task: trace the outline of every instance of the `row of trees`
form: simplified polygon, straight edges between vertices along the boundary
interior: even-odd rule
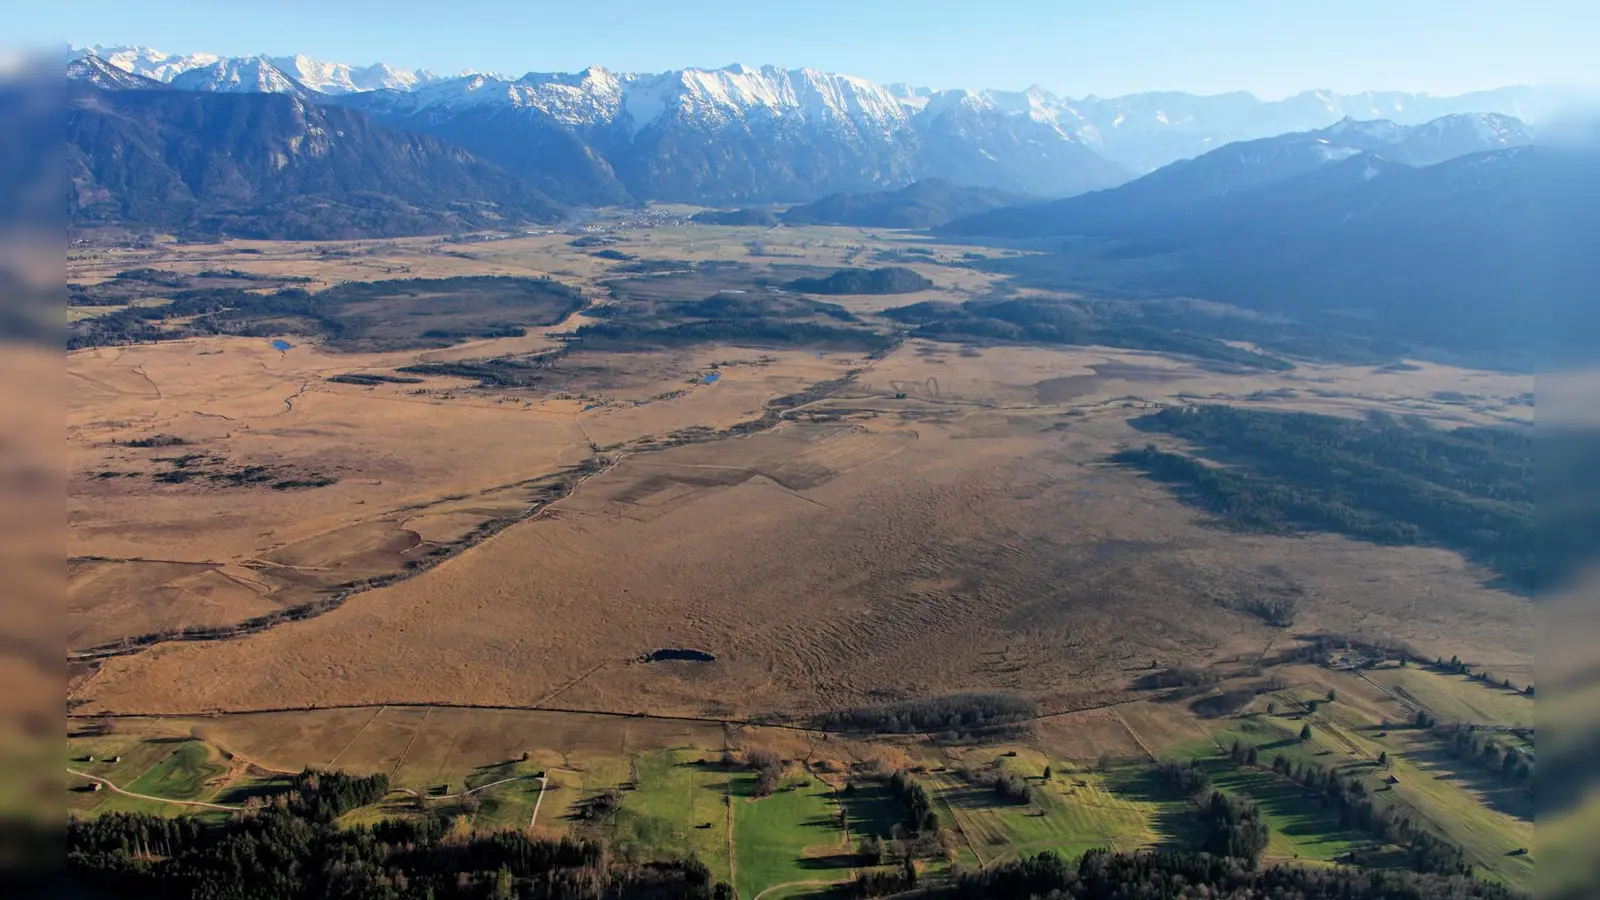
[[[1495,738],[1494,733],[1485,731],[1472,724],[1451,723],[1433,726],[1433,732],[1442,742],[1447,752],[1455,758],[1475,763],[1480,767],[1516,784],[1531,786],[1534,775],[1534,763],[1525,752],[1515,747],[1502,746]]]
[[[1420,827],[1411,819],[1375,802],[1361,779],[1318,766],[1293,762],[1280,754],[1274,757],[1272,767],[1274,772],[1315,792],[1325,806],[1337,810],[1342,827],[1369,833],[1376,841],[1407,848],[1409,866],[1419,872],[1470,877],[1473,871],[1462,848]]]
[[[1270,838],[1270,832],[1256,803],[1243,798],[1234,797],[1213,789],[1209,773],[1197,759],[1188,764],[1166,763],[1159,767],[1160,774],[1177,789],[1196,799],[1199,804],[1204,830],[1200,845],[1203,852],[1220,856],[1237,858],[1252,866],[1257,863]]]
[[[1000,733],[1037,717],[1038,709],[1032,701],[1013,693],[999,692],[972,692],[837,711],[824,715],[817,724],[821,730],[872,733],[929,733],[952,734],[963,737]]]
[[[892,774],[888,783],[889,793],[901,807],[904,826],[909,833],[920,834],[938,832],[939,820],[928,791],[904,768]]]

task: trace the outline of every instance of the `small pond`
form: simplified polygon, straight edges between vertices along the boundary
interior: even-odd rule
[[[706,662],[712,662],[716,659],[715,655],[705,651],[689,648],[663,648],[652,651],[642,658],[646,662],[677,661]]]

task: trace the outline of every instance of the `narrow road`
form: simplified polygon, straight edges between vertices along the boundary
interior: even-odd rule
[[[544,778],[539,776],[517,775],[456,793],[426,795],[425,799],[434,800],[443,800],[460,798],[510,782],[536,778],[541,781],[541,789],[540,800],[542,800]],[[415,796],[422,796],[412,789],[406,788],[398,788],[400,792]],[[537,813],[537,802],[536,804],[535,816]]]
[[[104,785],[116,793],[133,798],[179,805],[201,807],[225,811],[239,811],[242,807],[199,801],[190,801],[164,798],[127,791],[105,778],[78,771],[69,767],[66,771],[70,774],[96,782]]]
[[[548,776],[540,776],[540,793],[536,799],[536,803],[531,816],[528,828],[531,831],[535,826],[545,790],[547,786]]]
[[[761,891],[753,900],[759,900],[771,892],[793,887],[812,886],[818,887],[842,885],[850,883],[850,878],[841,880],[806,880],[790,882],[771,886]]]

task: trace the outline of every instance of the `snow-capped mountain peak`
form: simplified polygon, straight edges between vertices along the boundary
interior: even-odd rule
[[[91,54],[109,64],[125,71],[161,82],[168,82],[181,73],[217,62],[222,58],[214,54],[202,53],[183,55],[171,54],[150,48],[126,45],[110,46],[96,45],[79,51],[78,56]]]
[[[92,52],[70,61],[66,73],[68,79],[75,82],[91,84],[102,90],[115,91],[132,90],[164,89],[168,86],[157,81],[133,73],[108,63]]]
[[[254,75],[244,73],[240,66],[262,60],[286,77],[288,82],[265,75],[259,82],[260,89],[289,91],[296,85],[326,94],[339,94],[377,90],[407,90],[441,80],[439,76],[427,70],[404,70],[383,63],[361,66],[319,60],[300,54],[291,56],[226,58],[207,53],[173,54],[151,48],[127,45],[74,48],[72,54],[77,58],[92,54],[118,69],[168,84],[188,72],[225,63],[248,80]],[[189,89],[209,89],[192,83]],[[222,84],[235,83],[225,76]]]
[[[263,55],[254,57],[229,58],[182,72],[170,81],[175,89],[226,93],[282,93],[306,96],[308,89],[296,79],[279,68]]]
[[[419,85],[439,81],[440,77],[426,70],[402,70],[381,62],[366,66],[353,66],[343,63],[321,61],[302,55],[286,57],[272,57],[271,63],[306,87],[324,93],[333,95],[375,90],[410,90]]]

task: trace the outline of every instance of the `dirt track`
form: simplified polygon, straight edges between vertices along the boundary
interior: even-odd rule
[[[65,769],[69,774],[102,784],[109,788],[116,793],[134,798],[178,805],[198,807],[229,811],[237,811],[244,807],[219,804],[200,801],[188,801],[157,797],[133,792],[125,790],[108,779],[69,768]]]

